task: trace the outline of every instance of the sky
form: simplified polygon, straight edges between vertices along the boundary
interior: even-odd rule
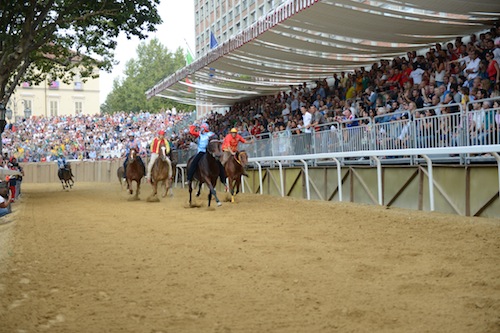
[[[161,0],[158,11],[163,21],[161,25],[157,26],[157,31],[149,35],[148,40],[155,37],[170,51],[174,51],[179,47],[186,49],[188,44],[194,55],[195,45],[194,18],[194,1],[188,0]],[[137,38],[127,39],[123,33],[118,38],[115,54],[115,59],[120,63],[114,67],[111,73],[100,71],[100,104],[104,103],[108,94],[112,91],[113,80],[118,77],[123,78],[124,74],[125,65],[127,61],[135,57],[137,47],[141,41]]]

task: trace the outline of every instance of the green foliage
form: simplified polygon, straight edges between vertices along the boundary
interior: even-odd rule
[[[123,79],[115,79],[113,83],[113,88],[111,92],[107,97],[105,104],[101,107],[101,111],[111,113],[119,111],[131,112],[138,112],[141,110],[147,110],[154,113],[164,109],[175,107],[179,110],[191,110],[195,107],[182,105],[171,100],[158,97],[148,100],[146,98],[145,91],[164,78],[172,74],[177,70],[183,67],[185,63],[185,56],[183,51],[180,47],[173,54],[155,38],[148,43],[143,42],[138,46],[136,58],[129,60],[126,64]]]
[[[73,76],[72,69],[77,67],[82,78],[91,77],[96,69],[110,70],[114,63],[114,51],[119,33],[124,32],[127,37],[137,36],[141,39],[147,38],[147,33],[156,30],[155,26],[162,22],[157,10],[158,0],[85,1],[79,0],[60,0],[16,1],[2,1],[0,12],[0,101],[6,102],[18,84],[24,81],[29,81],[35,84],[49,78],[70,82]]]

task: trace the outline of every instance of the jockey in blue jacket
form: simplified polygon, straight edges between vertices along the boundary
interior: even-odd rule
[[[198,166],[200,160],[206,152],[210,137],[214,136],[216,133],[211,132],[207,123],[202,123],[198,132],[197,125],[191,125],[189,128],[189,133],[194,136],[198,138],[198,144],[197,153],[193,159],[188,170],[187,177],[187,181],[191,182]],[[226,178],[223,166],[219,163],[219,176],[222,183],[225,184]]]

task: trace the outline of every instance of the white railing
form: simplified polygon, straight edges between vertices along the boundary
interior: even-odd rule
[[[291,162],[299,162],[303,165],[306,191],[306,199],[311,200],[309,181],[309,166],[311,162],[320,159],[329,159],[335,162],[337,170],[338,184],[342,184],[341,160],[345,158],[368,157],[375,162],[377,169],[377,175],[378,203],[383,206],[382,185],[382,166],[380,157],[387,156],[402,156],[423,157],[427,165],[428,180],[429,188],[429,205],[431,211],[435,211],[434,190],[433,164],[430,156],[437,155],[476,154],[490,154],[496,159],[498,171],[498,184],[500,193],[500,154],[500,144],[488,145],[460,147],[420,148],[392,150],[381,150],[363,151],[326,153],[299,155],[278,156],[256,157],[249,158],[249,162],[257,165],[260,193],[263,194],[263,175],[262,166],[263,162],[275,162],[279,167],[281,196],[285,196],[284,187],[284,181],[282,164],[286,161]],[[177,167],[181,174],[182,187],[184,187],[185,173],[186,164],[178,164]],[[339,201],[343,201],[342,186],[338,186]],[[244,177],[242,177],[242,192],[245,192]],[[179,171],[176,177],[176,184],[178,181]]]

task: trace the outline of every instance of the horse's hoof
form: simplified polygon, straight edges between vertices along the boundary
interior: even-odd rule
[[[223,205],[222,204],[221,202],[217,202],[217,206],[219,207]]]
[[[149,202],[158,202],[160,201],[158,197],[156,196],[151,196],[147,198],[146,201]]]
[[[234,197],[231,197],[231,203],[234,203],[235,201]]]

